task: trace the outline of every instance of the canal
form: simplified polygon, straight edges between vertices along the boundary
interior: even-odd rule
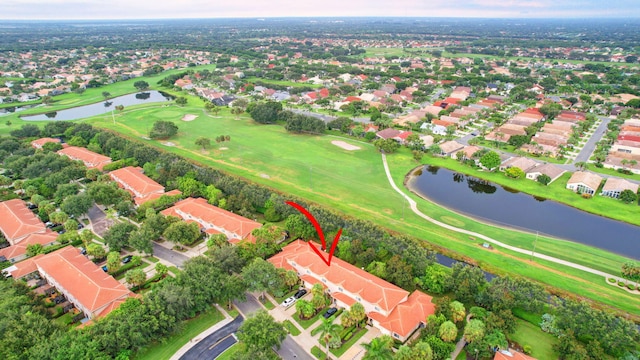
[[[473,177],[437,167],[425,166],[421,174],[409,182],[411,190],[435,203],[459,213],[486,222],[550,236],[589,245],[640,260],[640,227],[594,215],[554,201],[543,199]]]

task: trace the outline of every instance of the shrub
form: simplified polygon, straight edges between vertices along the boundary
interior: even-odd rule
[[[592,196],[592,195],[587,193],[583,193],[581,194],[582,198],[586,199],[590,199]]]
[[[523,351],[526,355],[530,355],[532,351],[532,347],[529,345],[523,345]]]
[[[625,283],[621,281],[619,281],[618,284],[618,286],[623,287],[625,287]]]
[[[610,283],[614,283],[617,281],[613,278],[609,278],[608,280]]]
[[[632,284],[627,284],[627,288],[631,290],[635,290],[637,288]]]

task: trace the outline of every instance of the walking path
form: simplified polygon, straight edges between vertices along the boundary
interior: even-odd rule
[[[509,245],[479,233],[455,227],[439,221],[428,216],[421,212],[417,207],[417,203],[402,191],[395,183],[391,175],[384,152],[382,158],[385,171],[390,184],[394,190],[404,197],[409,203],[411,210],[417,215],[434,224],[449,230],[479,238],[493,244],[515,252],[528,255],[545,260],[601,276],[605,277],[605,281],[609,278],[613,278],[619,281],[627,282],[626,279],[578,264],[567,261],[546,255],[534,252]],[[637,287],[639,284],[628,281]]]

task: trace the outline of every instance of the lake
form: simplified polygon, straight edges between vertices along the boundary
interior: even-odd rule
[[[507,188],[470,176],[465,175],[446,169],[429,166],[425,166],[421,174],[408,183],[413,191],[435,203],[481,221],[564,239],[596,247],[636,259],[640,259],[640,227],[594,215],[557,202],[536,197]]]
[[[149,103],[170,101],[173,97],[165,93],[156,91],[149,91],[140,93],[124,95],[101,102],[43,114],[38,115],[22,116],[22,120],[31,121],[69,120],[75,120],[82,119],[111,112],[117,105],[122,105],[126,108],[128,106]]]

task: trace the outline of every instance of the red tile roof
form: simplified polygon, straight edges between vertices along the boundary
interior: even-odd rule
[[[404,339],[408,336],[418,327],[420,323],[426,323],[427,316],[435,314],[435,306],[432,302],[432,297],[419,291],[415,291],[408,297],[407,301],[402,303],[395,307],[389,316],[385,317],[381,313],[372,312],[368,316],[379,322],[381,326],[399,335]]]
[[[16,244],[0,250],[0,256],[4,256],[6,259],[10,260],[22,256],[26,254],[27,246],[32,245],[39,244],[44,246],[52,243],[57,239],[58,234],[47,229],[46,233],[37,233],[28,235],[25,239]]]
[[[256,241],[251,234],[253,230],[262,226],[262,224],[209,204],[205,198],[188,198],[178,202],[172,207],[161,212],[166,216],[176,216],[186,220],[196,220],[206,229],[211,228],[215,228],[224,233],[225,231],[231,234],[225,234],[230,238],[246,239],[250,241]]]
[[[408,292],[357,267],[335,257],[329,266],[310,248],[309,244],[301,240],[297,240],[288,245],[278,254],[268,260],[278,267],[282,267],[282,262],[295,262],[300,266],[309,269],[313,276],[326,279],[333,284],[338,284],[350,293],[358,295],[366,302],[377,305],[385,311],[389,312],[408,296]],[[315,244],[318,249],[321,245]]]
[[[119,184],[119,186],[127,190],[131,191],[138,205],[144,202],[139,200],[144,198],[145,202],[152,199],[145,198],[152,194],[158,194],[159,196],[164,193],[164,187],[145,175],[143,173],[143,168],[129,166],[127,167],[115,170],[109,173],[110,177]]]
[[[67,147],[56,152],[59,154],[64,155],[74,160],[78,160],[82,161],[87,168],[97,168],[101,170],[107,164],[111,163],[111,158],[91,151],[81,147],[71,146]]]
[[[13,245],[21,241],[28,235],[36,233],[44,233],[46,229],[45,225],[32,211],[28,209],[24,201],[17,199],[0,202],[0,229],[9,243]]]
[[[497,351],[494,356],[493,360],[537,360],[534,358],[511,349],[508,351]]]
[[[105,315],[116,307],[115,303],[119,303],[134,295],[131,291],[79,252],[76,248],[69,246],[34,260],[38,269],[50,283],[55,286],[73,302],[87,310],[92,317]]]
[[[34,139],[31,143],[32,147],[38,149],[42,148],[43,145],[50,142],[56,143],[60,143],[61,141],[60,139],[56,138],[52,138],[44,137],[46,138],[42,138],[35,140]]]

